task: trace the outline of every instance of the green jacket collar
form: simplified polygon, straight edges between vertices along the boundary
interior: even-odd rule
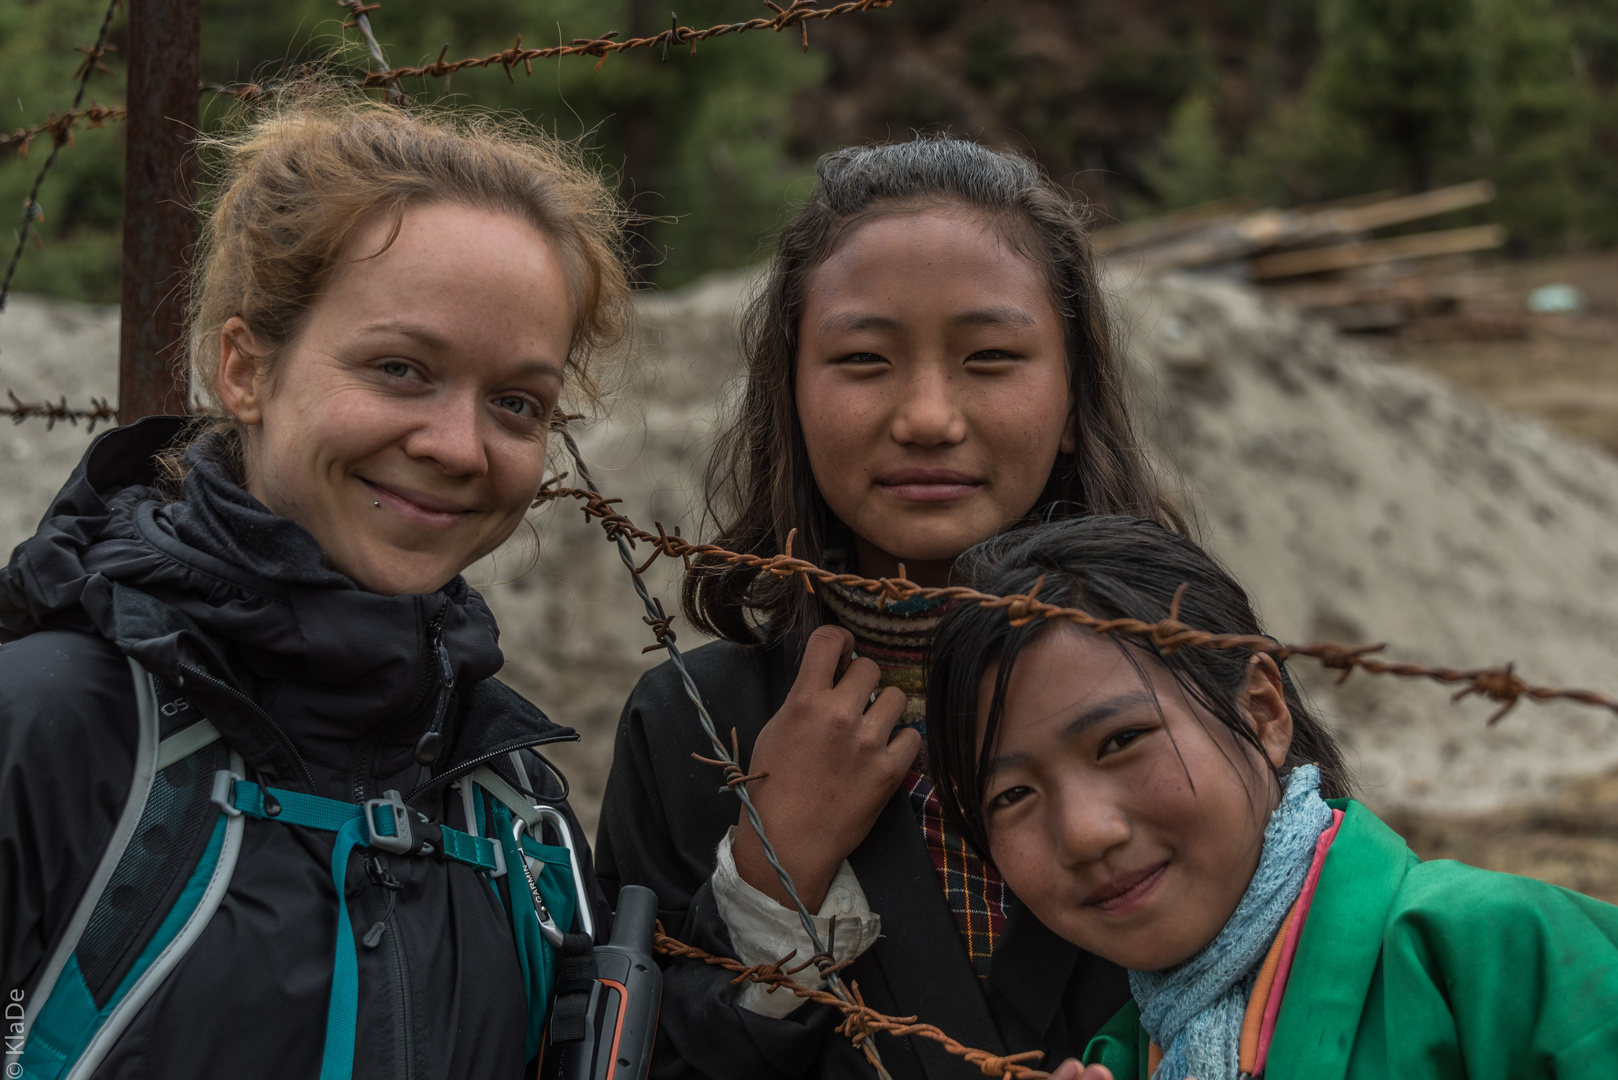
[[[1408,871],[1419,862],[1401,838],[1363,805],[1353,800],[1329,800],[1329,805],[1346,813],[1341,828],[1329,851],[1289,978],[1265,1072],[1273,1080],[1344,1080],[1359,1023],[1381,953],[1383,930],[1395,897]]]

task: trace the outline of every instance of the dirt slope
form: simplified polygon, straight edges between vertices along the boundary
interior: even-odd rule
[[[1229,283],[1171,278],[1113,282],[1128,329],[1144,437],[1201,523],[1203,536],[1249,587],[1277,637],[1392,642],[1391,655],[1466,667],[1512,660],[1533,680],[1618,692],[1618,464],[1605,454],[1470,400],[1427,373],[1384,360]],[[1349,744],[1369,801],[1382,808],[1481,813],[1555,795],[1561,783],[1618,765],[1618,720],[1592,711],[1524,705],[1497,727],[1486,728],[1487,703],[1449,704],[1444,688],[1358,676],[1336,689],[1303,660],[1297,666]],[[651,640],[614,552],[571,506],[538,511],[539,565],[517,577],[534,560],[533,539],[524,535],[474,572],[502,620],[507,679],[586,736],[582,745],[562,750],[584,813],[593,817],[619,707],[639,672],[660,657],[639,652]],[[737,367],[734,314],[742,282],[718,279],[642,302],[636,362],[610,419],[589,429],[581,440],[602,484],[636,520],[702,529],[693,507],[706,445]],[[116,313],[19,298],[0,320],[0,382],[26,397],[53,391],[74,399],[111,390]],[[0,435],[0,549],[24,536],[87,441],[84,431],[28,425]],[[654,570],[653,587],[674,607],[674,566]]]

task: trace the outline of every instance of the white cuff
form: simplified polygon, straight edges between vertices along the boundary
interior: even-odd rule
[[[717,848],[717,865],[711,880],[718,913],[728,929],[738,959],[749,965],[771,964],[795,950],[797,963],[807,959],[814,951],[796,910],[783,906],[742,879],[736,869],[732,852],[736,828],[732,826]],[[831,919],[837,919],[832,955],[839,962],[859,956],[875,942],[880,933],[880,917],[871,911],[854,871],[843,861],[813,922],[823,943],[831,936]],[[783,989],[773,991],[759,983],[747,982],[738,997],[739,1005],[757,1014],[781,1019],[799,1007],[805,1001]],[[819,972],[812,966],[791,976],[798,984],[809,990],[821,985]]]

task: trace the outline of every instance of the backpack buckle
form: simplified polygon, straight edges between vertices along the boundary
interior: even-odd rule
[[[216,770],[213,779],[210,801],[218,806],[227,816],[240,817],[243,811],[234,805],[234,784],[244,778],[240,775],[228,769]]]
[[[414,846],[409,810],[398,791],[389,789],[383,793],[383,797],[367,800],[364,805],[364,820],[367,835],[366,844],[381,851],[397,854],[411,854]],[[383,820],[391,831],[379,832],[377,816],[378,811],[383,811]]]

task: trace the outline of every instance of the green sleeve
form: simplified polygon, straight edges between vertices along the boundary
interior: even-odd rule
[[[1562,1080],[1611,1080],[1618,1057],[1618,908],[1539,881],[1439,861],[1413,867],[1400,890],[1384,934],[1380,990],[1368,1004],[1383,1015],[1365,1018],[1383,1029],[1388,1063],[1418,1068],[1424,1076],[1466,1076],[1470,1080],[1516,1080],[1550,1075]]]
[[[1137,1005],[1131,999],[1100,1030],[1090,1041],[1083,1054],[1082,1061],[1085,1065],[1105,1065],[1112,1073],[1115,1080],[1147,1080],[1147,1069],[1149,1042],[1140,1023],[1140,1015]]]

